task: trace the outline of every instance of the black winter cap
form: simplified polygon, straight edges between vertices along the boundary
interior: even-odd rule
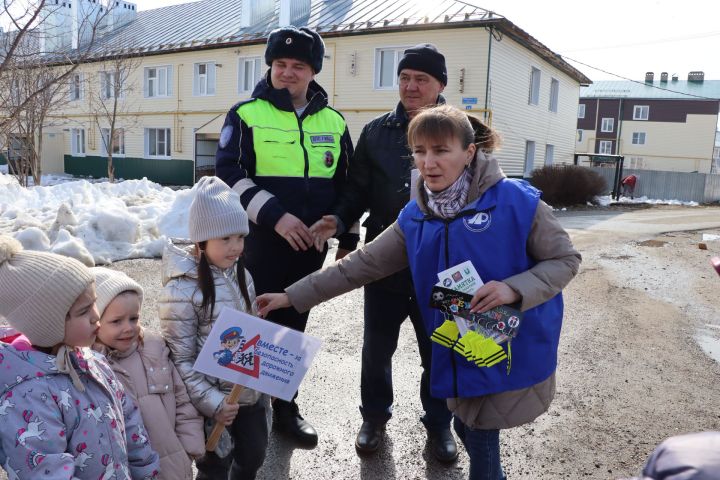
[[[314,31],[306,27],[297,28],[290,26],[276,29],[271,32],[268,38],[265,54],[265,61],[268,66],[271,66],[273,60],[280,58],[290,58],[302,61],[308,63],[316,74],[321,72],[325,49],[324,43],[321,37]]]
[[[406,68],[424,72],[434,77],[444,85],[447,86],[447,72],[445,58],[437,49],[433,44],[420,44],[405,50],[402,58],[398,64],[397,76],[399,76],[401,71]]]

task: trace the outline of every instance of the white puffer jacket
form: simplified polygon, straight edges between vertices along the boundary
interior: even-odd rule
[[[256,314],[254,283],[249,272],[245,269],[245,277],[250,299],[253,304],[248,310],[240,291],[235,268],[223,270],[211,265],[216,289],[216,300],[212,318],[204,315],[201,308],[202,298],[197,279],[198,262],[194,252],[194,245],[188,241],[174,239],[168,241],[164,249],[162,263],[162,283],[164,287],[158,302],[158,307],[163,335],[170,349],[170,355],[186,386],[192,403],[205,417],[213,417],[225,397],[233,387],[231,383],[194,371],[192,367],[213,326],[216,319],[223,306]],[[244,389],[239,402],[241,406],[254,405],[260,397],[260,393],[250,389]]]

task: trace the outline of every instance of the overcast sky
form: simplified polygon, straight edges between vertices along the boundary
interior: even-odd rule
[[[618,79],[614,74],[642,81],[646,71],[662,72],[675,73],[685,80],[690,70],[704,70],[706,79],[720,80],[720,0],[690,0],[684,3],[673,0],[605,0],[597,2],[546,0],[469,0],[465,2],[500,13],[557,53],[611,73],[606,73],[577,63],[573,64],[593,80]],[[189,2],[186,0],[136,0],[139,10]]]

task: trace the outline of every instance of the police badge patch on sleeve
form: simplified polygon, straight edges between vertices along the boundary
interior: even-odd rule
[[[227,125],[222,128],[219,143],[219,148],[225,148],[228,144],[233,134],[233,125]]]

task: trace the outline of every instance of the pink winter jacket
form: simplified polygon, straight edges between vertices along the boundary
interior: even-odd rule
[[[169,357],[169,350],[162,338],[152,333],[144,332],[144,338],[142,343],[124,354],[117,351],[110,351],[103,345],[96,344],[95,349],[105,354],[112,369],[139,406],[149,437],[151,446],[160,456],[161,473],[159,478],[170,480],[192,479],[192,461],[190,457],[197,458],[205,453],[204,440],[203,419],[192,404],[187,393],[184,383]]]

